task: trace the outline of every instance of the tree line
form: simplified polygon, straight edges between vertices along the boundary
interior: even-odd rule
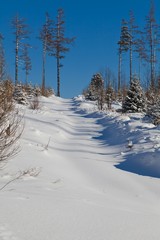
[[[39,102],[37,96],[41,95],[48,96],[54,93],[53,92],[52,89],[46,87],[46,59],[47,55],[55,57],[57,65],[57,96],[60,96],[60,70],[62,66],[62,60],[65,56],[65,55],[69,50],[69,45],[73,42],[75,38],[70,38],[66,37],[65,32],[65,26],[64,13],[63,9],[58,9],[56,18],[54,21],[46,12],[45,21],[41,28],[38,38],[41,42],[42,46],[42,79],[40,87],[35,87],[28,83],[29,74],[32,69],[32,63],[30,55],[30,50],[32,47],[30,43],[30,37],[31,33],[25,19],[17,15],[12,19],[11,24],[13,30],[14,38],[15,71],[14,82],[10,80],[6,71],[6,64],[5,53],[3,43],[4,38],[1,32],[0,35],[0,162],[3,162],[10,157],[18,153],[19,146],[17,142],[21,135],[23,130],[23,114],[19,113],[19,112],[15,104],[15,102],[22,104],[29,104],[31,109],[37,109],[39,106]],[[25,73],[25,84],[21,84],[19,78],[19,71],[21,66]]]
[[[145,19],[145,23],[143,27],[140,28],[136,23],[136,20],[133,11],[130,11],[129,16],[129,20],[122,19],[121,25],[120,38],[118,42],[118,54],[119,58],[118,73],[118,91],[120,92],[122,85],[122,62],[124,57],[128,54],[129,64],[129,82],[131,82],[133,75],[133,63],[138,68],[137,73],[139,79],[144,86],[147,91],[151,93],[155,92],[159,87],[159,83],[160,73],[158,67],[159,62],[158,61],[158,53],[160,45],[160,25],[156,22],[154,2],[152,0],[149,12]],[[146,70],[145,82],[142,81],[142,75]]]
[[[155,16],[155,12],[154,1],[151,0],[149,12],[145,19],[143,26],[139,27],[136,23],[136,19],[133,11],[129,11],[129,20],[122,19],[121,23],[120,36],[117,42],[118,48],[118,73],[116,78],[109,68],[106,69],[105,74],[101,73],[106,85],[111,84],[114,89],[118,94],[119,98],[123,98],[123,96],[126,92],[127,85],[129,85],[135,73],[136,73],[139,80],[145,89],[145,90],[151,99],[154,94],[158,95],[160,90],[160,63],[158,57],[159,52],[160,48],[160,24],[158,24]],[[127,81],[126,79],[126,74],[123,68],[123,63],[125,60],[125,66],[129,71],[129,76]],[[134,67],[134,74],[133,71],[133,65]]]
[[[46,55],[56,58],[57,68],[56,66],[57,72],[57,96],[60,96],[60,84],[61,80],[60,75],[60,70],[62,66],[62,60],[65,56],[66,53],[70,50],[68,45],[72,44],[75,38],[66,37],[65,33],[65,29],[64,10],[62,9],[58,9],[57,14],[55,20],[50,17],[48,13],[46,13],[45,20],[44,24],[41,27],[41,29],[37,38],[41,41],[42,47],[42,74],[41,87],[42,95],[45,95],[46,81]],[[28,85],[28,79],[30,72],[32,69],[32,60],[29,53],[32,46],[30,43],[30,38],[31,32],[27,23],[25,19],[21,17],[17,14],[11,21],[11,25],[13,30],[14,38],[14,43],[15,65],[15,71],[14,82],[16,86],[19,82],[19,70],[22,65],[22,68],[25,72],[25,84]],[[5,59],[3,45],[3,37],[0,33],[0,80],[4,80],[5,66]]]
[[[120,37],[117,42],[118,46],[118,73],[116,78],[113,72],[108,67],[104,70],[93,75],[87,88],[83,92],[86,99],[97,101],[98,109],[103,110],[107,108],[111,110],[113,101],[117,101],[122,103],[122,112],[144,112],[151,117],[154,123],[159,124],[160,122],[160,78],[158,52],[160,49],[160,25],[156,22],[155,13],[154,2],[151,1],[150,9],[145,21],[144,27],[138,27],[135,22],[134,12],[130,11],[128,21],[123,19],[122,20],[120,32]],[[128,60],[125,64],[129,74],[128,80],[124,79],[122,68],[122,62]],[[138,70],[133,73],[133,63]],[[142,79],[142,75],[146,70],[146,75]]]

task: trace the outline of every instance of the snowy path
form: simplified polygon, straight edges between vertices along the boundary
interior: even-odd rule
[[[33,169],[33,171],[41,171],[37,177],[26,175],[9,185],[0,192],[0,240],[107,240],[155,240],[159,239],[160,231],[159,227],[160,217],[160,188],[159,179],[153,179],[122,171],[113,166],[121,157],[118,153],[118,149],[107,145],[97,139],[96,138],[103,129],[102,125],[97,124],[98,118],[93,117],[89,117],[76,109],[76,102],[73,100],[67,100],[55,98],[44,99],[42,110],[36,113],[31,110],[27,110],[25,116],[26,120],[25,125],[25,129],[22,140],[22,150],[16,158],[10,161],[4,170],[1,171],[1,185],[12,179],[19,170]]]

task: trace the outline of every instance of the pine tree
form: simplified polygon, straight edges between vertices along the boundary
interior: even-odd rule
[[[27,95],[25,91],[23,91],[23,86],[21,84],[17,84],[14,89],[13,97],[15,101],[19,104],[26,105],[28,104]]]
[[[93,101],[98,100],[98,98],[100,94],[100,92],[102,92],[103,87],[104,89],[104,79],[103,81],[102,77],[100,73],[96,73],[98,74],[94,74],[91,80],[88,90],[88,99],[93,100]]]
[[[42,95],[45,95],[45,89],[46,81],[45,77],[46,67],[46,55],[48,52],[49,54],[51,50],[50,46],[52,42],[53,29],[54,23],[50,18],[48,13],[46,13],[46,19],[45,23],[42,27],[39,38],[42,42],[43,51],[42,58],[42,85],[41,87]]]
[[[18,83],[18,72],[20,61],[20,52],[22,49],[24,45],[23,44],[24,39],[28,38],[29,30],[28,32],[28,27],[25,23],[25,19],[21,18],[17,15],[13,18],[12,23],[12,27],[14,30],[13,34],[15,35],[15,41],[14,39],[15,47],[15,85],[19,84]]]
[[[136,76],[134,76],[131,82],[130,87],[127,93],[127,95],[123,104],[122,107],[123,112],[142,112],[146,110],[146,102],[142,88],[140,85],[140,83]]]
[[[60,96],[60,69],[63,65],[61,63],[61,58],[62,60],[65,56],[65,53],[69,51],[69,47],[66,47],[73,42],[75,38],[69,38],[65,37],[65,30],[64,23],[65,25],[64,17],[64,13],[63,9],[58,9],[58,12],[56,25],[53,33],[52,40],[51,44],[52,50],[51,56],[53,56],[56,58],[57,64],[57,96]]]
[[[138,28],[135,24],[135,20],[134,13],[131,11],[130,10],[129,17],[130,15],[129,24],[129,47],[130,63],[130,83],[132,79],[132,61],[134,48],[136,44],[136,38],[135,40],[136,36],[135,38],[137,32],[137,28]]]
[[[151,117],[152,121],[155,125],[159,125],[160,123],[160,99],[157,99],[157,102],[153,105],[148,104],[150,105],[148,105],[147,114],[147,115]]]
[[[131,43],[131,37],[128,26],[128,24],[124,19],[122,20],[121,29],[120,40],[118,41],[119,49],[118,48],[119,57],[118,74],[118,92],[120,92],[121,84],[121,72],[122,58],[122,54],[126,52],[130,49]]]
[[[105,94],[105,102],[107,103],[108,109],[111,109],[111,107],[114,97],[114,91],[112,86],[111,85],[110,83],[106,89]]]
[[[92,78],[88,88],[83,91],[84,95],[87,100],[96,101],[97,101],[97,105],[99,110],[102,110],[105,103],[105,94],[104,81],[100,73],[96,73],[98,74],[94,74]]]

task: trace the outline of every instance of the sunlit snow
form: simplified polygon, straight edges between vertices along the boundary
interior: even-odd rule
[[[160,235],[160,216],[160,130],[146,120],[142,114],[124,114],[118,113],[114,109],[110,112],[97,112],[94,102],[86,102],[81,95],[73,99],[61,99],[53,96],[49,98],[41,98],[41,109],[37,110],[25,109],[25,125],[23,134],[20,140],[21,150],[17,156],[9,161],[0,171],[0,188],[23,172],[22,176],[11,182],[0,191],[0,240],[158,240]],[[127,147],[130,140],[134,146]]]

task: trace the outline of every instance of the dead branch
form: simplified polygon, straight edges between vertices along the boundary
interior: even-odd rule
[[[37,177],[40,173],[41,170],[38,168],[30,168],[23,171],[20,171],[18,175],[9,181],[0,188],[0,191],[4,189],[6,186],[15,181],[19,179],[24,176],[26,176]]]

